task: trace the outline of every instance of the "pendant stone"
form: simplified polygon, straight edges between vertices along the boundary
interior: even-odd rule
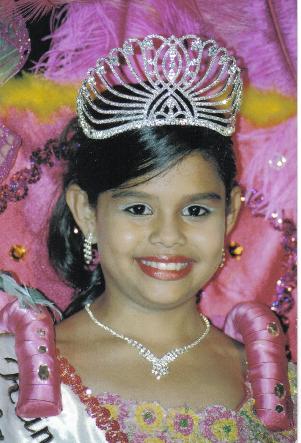
[[[162,376],[167,375],[169,372],[168,362],[163,357],[162,359],[158,358],[155,358],[152,362],[152,374],[154,374],[155,375],[157,380],[160,380]]]

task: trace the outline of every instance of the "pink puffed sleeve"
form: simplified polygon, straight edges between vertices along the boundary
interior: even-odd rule
[[[231,337],[244,343],[248,362],[248,378],[251,384],[253,396],[255,400],[255,408],[258,417],[269,430],[274,431],[280,431],[292,428],[294,426],[293,417],[293,405],[290,393],[290,387],[288,377],[288,363],[285,352],[285,338],[279,321],[275,315],[268,306],[255,302],[247,302],[236,305],[228,315],[225,322],[224,332]]]
[[[60,413],[62,409],[61,403],[60,382],[57,362],[55,348],[53,319],[48,310],[43,306],[37,305],[33,308],[21,306],[18,299],[0,291],[0,332],[7,332],[15,335],[15,349],[19,367],[19,382],[20,390],[16,410],[17,414],[22,417],[43,417],[56,415]]]

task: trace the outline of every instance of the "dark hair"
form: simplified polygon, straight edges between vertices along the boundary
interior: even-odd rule
[[[95,206],[100,193],[112,189],[128,185],[129,179],[145,179],[145,174],[151,177],[170,167],[186,156],[194,152],[199,152],[207,160],[214,164],[225,186],[226,202],[229,203],[230,193],[235,184],[236,168],[234,153],[232,147],[232,140],[210,129],[197,127],[165,126],[152,128],[148,127],[129,131],[104,140],[95,140],[89,139],[85,136],[76,119],[73,119],[62,135],[61,142],[65,149],[67,144],[70,153],[68,165],[64,178],[64,191],[57,203],[50,222],[48,245],[50,259],[54,267],[62,278],[75,289],[74,299],[63,315],[67,317],[78,311],[87,303],[91,302],[104,291],[104,282],[100,265],[92,271],[85,266],[83,254],[83,235],[74,233],[75,222],[65,200],[65,192],[70,184],[76,183],[87,193],[90,204]]]

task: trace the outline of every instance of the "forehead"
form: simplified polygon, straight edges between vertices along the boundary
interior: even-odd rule
[[[168,194],[186,194],[200,192],[214,192],[218,193],[223,197],[225,192],[223,183],[219,175],[215,166],[211,161],[204,159],[202,155],[198,153],[194,153],[186,156],[175,164],[169,167],[162,172],[151,176],[143,176],[136,180],[129,182],[122,188],[146,192],[152,194],[159,194],[163,193]]]

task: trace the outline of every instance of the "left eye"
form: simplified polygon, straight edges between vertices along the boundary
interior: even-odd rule
[[[192,205],[184,208],[182,212],[184,216],[187,216],[198,217],[207,215],[210,211],[206,208],[202,206],[196,205]]]

